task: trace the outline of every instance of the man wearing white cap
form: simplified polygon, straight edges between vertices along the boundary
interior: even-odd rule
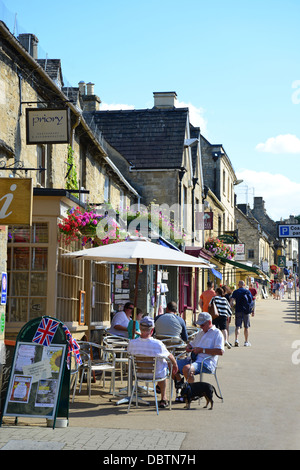
[[[179,372],[174,375],[175,383],[181,380],[181,374],[183,374],[186,380],[190,383],[194,383],[194,375],[199,374],[201,369],[202,362],[204,361],[203,370],[209,373],[214,372],[217,361],[217,356],[224,354],[224,337],[220,330],[215,327],[212,323],[212,318],[210,314],[206,312],[201,312],[198,317],[196,324],[200,326],[201,330],[191,342],[187,345],[186,350],[189,353],[194,353],[192,359],[189,357],[177,361]]]
[[[128,353],[135,355],[137,354],[147,356],[158,357],[156,369],[156,378],[161,378],[165,376],[168,368],[167,357],[172,363],[173,369],[176,374],[177,370],[177,364],[173,355],[168,351],[166,347],[161,341],[154,338],[152,336],[154,328],[154,320],[149,316],[145,316],[140,321],[140,330],[141,334],[139,338],[130,341],[127,348]],[[165,381],[158,382],[161,394],[161,400],[159,404],[159,408],[166,408],[169,404],[166,395],[166,385]]]

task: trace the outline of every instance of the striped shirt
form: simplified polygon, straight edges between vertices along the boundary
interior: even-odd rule
[[[214,296],[216,297],[213,297],[210,303],[214,301],[216,305],[220,316],[225,316],[229,317],[232,315],[232,311],[230,305],[228,301],[225,297],[218,296]]]

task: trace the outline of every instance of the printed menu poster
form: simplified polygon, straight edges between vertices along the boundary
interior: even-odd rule
[[[25,376],[15,375],[13,381],[13,383],[9,399],[9,402],[22,403],[28,403],[29,398],[31,389],[32,381],[32,377],[30,376]]]

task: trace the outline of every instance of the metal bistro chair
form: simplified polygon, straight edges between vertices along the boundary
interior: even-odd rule
[[[128,365],[127,348],[129,341],[129,339],[125,337],[111,335],[107,335],[107,336],[103,338],[103,345],[112,352],[115,348],[116,349],[115,356],[115,365],[119,364],[120,366],[120,374],[121,382],[123,382],[123,367],[124,365]],[[123,349],[124,351],[121,350]]]
[[[157,337],[157,339],[159,339],[163,342],[170,353],[172,353],[175,358],[184,352],[186,348],[186,344],[181,338],[177,337],[166,337],[163,339],[161,339]]]
[[[105,347],[95,343],[83,341],[77,341],[80,347],[80,353],[83,364],[80,366],[81,374],[81,379],[80,381],[79,394],[81,391],[84,373],[86,373],[87,377],[87,386],[88,390],[89,398],[91,398],[91,376],[97,372],[102,371],[103,387],[105,387],[105,373],[110,371],[111,375],[111,384],[110,391],[113,385],[113,396],[115,393],[115,355],[112,356],[112,361],[106,360]],[[99,357],[94,358],[95,354]]]
[[[77,385],[79,372],[79,366],[76,360],[76,355],[73,353],[71,353],[70,364],[70,391],[73,389],[72,404],[74,401]]]
[[[202,381],[203,375],[204,374],[213,375],[216,381],[216,383],[218,388],[219,394],[223,403],[223,397],[220,386],[218,380],[217,376],[217,372],[219,356],[217,356],[217,361],[216,366],[214,372],[208,372],[206,369],[204,372],[203,367],[205,360],[210,358],[212,356],[208,356],[206,357],[205,357],[201,364],[200,375],[200,382]],[[192,362],[190,353],[183,353],[178,356],[177,355],[177,359],[181,359],[185,357],[189,356],[191,361]]]
[[[189,342],[194,339],[195,336],[199,333],[200,329],[196,327],[187,327],[188,341]]]
[[[221,398],[223,403],[223,397],[218,380],[217,375],[217,370],[218,366],[219,356],[217,356],[217,361],[216,366],[214,372],[203,371],[203,367],[205,360],[209,358],[211,356],[209,356],[205,358],[201,365],[200,376],[200,382],[202,381],[202,377],[204,373],[206,374],[213,375],[215,378],[219,393],[219,394]]]
[[[157,416],[159,414],[157,396],[156,387],[156,383],[165,380],[169,379],[169,408],[171,411],[172,399],[172,363],[170,370],[168,368],[166,375],[161,378],[156,378],[156,368],[158,357],[147,356],[141,355],[130,355],[130,359],[132,362],[133,370],[133,374],[134,384],[129,402],[127,413],[129,413],[132,401],[135,393],[136,407],[138,407],[138,393],[139,383],[143,382],[147,384],[152,384],[154,393]]]

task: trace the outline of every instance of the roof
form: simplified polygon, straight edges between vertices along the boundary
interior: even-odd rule
[[[182,162],[184,147],[185,132],[188,118],[188,108],[171,108],[165,109],[151,108],[153,109],[133,110],[107,111],[96,111],[92,113],[83,113],[85,118],[93,114],[95,123],[101,131],[106,141],[121,154],[137,169],[176,169],[182,167]]]
[[[37,59],[38,64],[44,69],[53,81],[59,84],[59,86],[63,86],[64,85],[63,81],[61,65],[61,60],[59,59]]]

